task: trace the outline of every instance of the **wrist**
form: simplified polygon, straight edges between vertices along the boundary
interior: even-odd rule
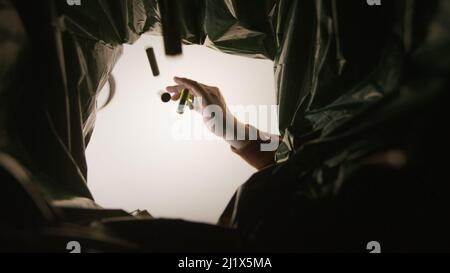
[[[233,147],[234,148],[239,150],[246,146],[250,141],[248,137],[247,130],[248,132],[247,125],[240,122],[235,118],[234,119],[235,123],[234,121],[235,126],[233,131],[232,138],[228,139],[226,139],[227,143]]]

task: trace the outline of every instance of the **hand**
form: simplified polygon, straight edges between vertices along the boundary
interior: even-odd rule
[[[190,79],[175,77],[174,81],[178,84],[173,86],[169,86],[165,89],[172,94],[172,100],[179,100],[182,89],[189,89],[199,102],[196,106],[191,104],[188,106],[203,115],[203,121],[209,130],[220,137],[225,138],[229,144],[238,149],[244,146],[248,142],[245,140],[239,140],[235,139],[235,128],[239,128],[245,130],[245,125],[239,122],[232,114],[227,107],[224,99],[219,89],[219,88],[202,84]],[[217,117],[209,114],[217,114],[218,110],[222,112],[222,120],[217,122]],[[215,124],[221,124],[223,128],[216,128]],[[209,113],[208,109],[213,109],[214,113]]]
[[[172,94],[172,100],[178,100],[180,97],[182,89],[189,89],[194,96],[201,99],[201,104],[194,109],[200,113],[208,106],[211,105],[218,105],[225,114],[228,110],[224,99],[218,88],[213,86],[209,86],[202,84],[190,79],[184,78],[175,77],[174,81],[178,84],[174,86],[169,86],[165,89]]]

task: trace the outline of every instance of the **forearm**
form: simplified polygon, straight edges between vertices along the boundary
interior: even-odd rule
[[[184,89],[189,89],[197,99],[193,102],[193,108],[203,115],[203,120],[210,131],[216,135],[225,139],[231,146],[233,151],[258,170],[274,163],[274,156],[279,144],[279,136],[267,134],[259,131],[252,126],[247,125],[240,122],[236,119],[226,106],[225,100],[217,87],[205,85],[189,79],[176,77],[174,79],[178,85],[174,86],[170,86],[166,88],[168,92],[172,93],[172,100],[179,100],[181,93]]]
[[[252,126],[238,122],[240,121],[235,120],[235,128],[232,139],[229,137],[225,139],[230,145],[232,151],[238,155],[248,163],[259,170],[271,165],[275,162],[275,153],[279,143],[279,135],[272,135],[261,132]]]

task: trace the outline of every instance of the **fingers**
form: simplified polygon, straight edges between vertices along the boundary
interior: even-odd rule
[[[165,90],[171,94],[171,100],[176,101],[180,99],[182,90],[187,88],[183,85],[177,85],[173,86],[167,86]],[[192,110],[197,110],[193,102],[193,99],[190,98],[187,102],[187,106]],[[193,94],[192,94],[192,95],[196,96]]]
[[[184,86],[184,87],[189,89],[193,92],[195,96],[199,96],[202,97],[206,95],[207,95],[206,92],[199,83],[193,80],[185,78],[174,77],[174,81],[178,84]]]
[[[176,101],[180,98],[182,89],[186,88],[185,87],[181,85],[178,85],[174,86],[170,86],[166,87],[166,91],[167,91],[172,94],[171,99],[172,100]]]
[[[171,99],[175,101],[180,99],[182,90],[185,89],[189,89],[194,97],[200,98],[207,97],[208,93],[208,90],[203,87],[207,87],[207,86],[190,79],[177,77],[174,77],[174,81],[179,85],[170,86],[166,87],[166,90],[172,95]],[[188,106],[191,110],[195,110],[197,111],[202,108],[197,104],[198,105],[196,105],[191,102],[188,102]]]

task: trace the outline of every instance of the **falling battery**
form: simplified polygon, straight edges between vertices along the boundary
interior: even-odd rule
[[[160,74],[158,66],[155,55],[154,51],[152,47],[150,47],[146,49],[147,56],[150,64],[153,75],[154,76],[156,77],[157,76]]]

